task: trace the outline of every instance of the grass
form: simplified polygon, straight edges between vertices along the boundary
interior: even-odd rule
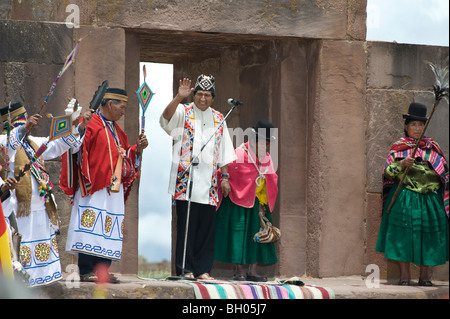
[[[139,256],[138,263],[138,276],[144,278],[166,278],[171,276],[171,263],[167,261],[163,261],[158,263],[148,263],[144,256]]]
[[[157,279],[166,278],[172,275],[170,269],[162,269],[148,270],[150,269],[143,270],[139,269],[138,274],[139,277],[146,278],[153,278]]]

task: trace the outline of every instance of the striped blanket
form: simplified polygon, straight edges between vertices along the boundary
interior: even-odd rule
[[[194,287],[195,295],[197,299],[334,299],[335,297],[334,293],[330,288],[318,287],[309,285],[299,286],[295,285],[263,283],[248,282],[226,281],[214,280],[216,281],[207,281],[187,282]]]

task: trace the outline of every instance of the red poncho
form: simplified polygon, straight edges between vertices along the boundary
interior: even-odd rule
[[[102,118],[95,113],[86,128],[83,145],[78,153],[71,156],[66,153],[62,155],[62,164],[60,180],[60,186],[65,193],[72,199],[79,185],[83,197],[90,195],[106,187],[110,186],[112,173],[111,166],[115,169],[119,154],[113,135],[109,129],[105,127]],[[129,166],[134,173],[126,177],[122,176],[122,182],[124,190],[124,196],[126,201],[137,173],[135,166],[136,152],[136,145],[130,146],[128,143],[128,137],[116,122],[116,138],[119,139],[121,147],[125,150]]]
[[[429,163],[429,167],[432,168],[435,173],[440,176],[443,187],[443,201],[447,216],[449,216],[449,172],[448,165],[443,152],[437,143],[437,142],[430,138],[423,137],[419,144],[419,146],[414,157],[421,157],[423,161]],[[392,145],[383,168],[383,184],[382,199],[384,204],[391,187],[394,183],[394,180],[384,178],[384,171],[387,166],[397,160],[407,157],[412,157],[413,150],[417,141],[409,137],[402,137]]]

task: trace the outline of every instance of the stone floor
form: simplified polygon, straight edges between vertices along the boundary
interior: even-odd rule
[[[108,284],[101,286],[94,283],[82,283],[70,280],[66,277],[61,281],[44,288],[35,288],[34,297],[57,299],[91,299],[97,297],[104,297],[108,299],[195,299],[193,288],[189,285],[181,281],[139,278],[135,275],[127,275],[115,274],[121,281],[117,284]],[[359,276],[352,276],[348,277],[326,278],[301,278],[305,284],[331,288],[334,292],[336,299],[449,299],[449,281],[434,281],[432,287],[423,287],[417,286],[417,281],[412,281],[410,286],[400,286],[381,280],[378,287]]]

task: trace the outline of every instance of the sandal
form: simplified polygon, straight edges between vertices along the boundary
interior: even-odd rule
[[[404,280],[400,279],[398,283],[398,285],[403,286],[410,286],[410,280]]]
[[[213,280],[215,279],[208,274],[209,273],[205,273],[203,274],[202,274],[198,276],[197,277],[198,280]]]
[[[120,281],[117,277],[112,274],[109,274],[109,283],[117,284],[121,282]]]
[[[424,286],[429,287],[433,286],[432,282],[429,280],[419,280],[418,282],[418,286]]]
[[[80,275],[80,281],[83,282],[96,282],[97,280],[97,276],[92,272],[86,274]]]
[[[245,281],[246,279],[246,278],[244,274],[241,274],[237,273],[239,274],[234,274],[233,279],[233,280],[238,281]]]

